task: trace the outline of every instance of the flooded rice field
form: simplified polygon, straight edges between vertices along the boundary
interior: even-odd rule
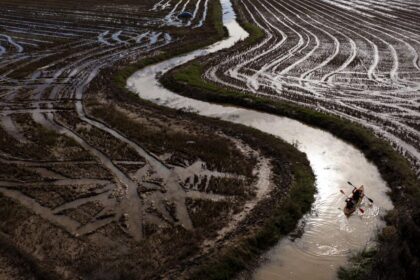
[[[331,134],[290,119],[242,108],[212,104],[178,95],[164,88],[157,79],[172,69],[200,57],[205,66],[203,78],[207,81],[248,94],[289,101],[359,123],[391,142],[394,148],[409,159],[416,171],[420,170],[419,104],[420,70],[419,4],[415,1],[290,0],[120,0],[56,1],[0,0],[0,199],[0,279],[145,279],[186,279],[219,251],[235,247],[243,236],[251,236],[270,216],[270,211],[286,200],[297,175],[293,173],[294,166],[310,167],[315,175],[317,192],[311,211],[301,219],[297,228],[262,256],[256,265],[239,275],[238,279],[335,279],[337,270],[352,252],[374,246],[377,230],[384,226],[383,215],[394,207],[386,193],[390,190],[376,167],[357,149]],[[363,186],[374,203],[364,202],[356,213],[349,218],[342,213],[345,197],[340,191],[350,194],[352,189],[348,182]],[[266,35],[254,45],[237,44],[250,36],[237,22],[237,15],[244,22],[259,27]],[[223,40],[217,21],[220,16],[229,35]],[[180,50],[198,49],[175,57]],[[142,67],[158,58],[163,62]],[[221,40],[205,48],[204,42]]]
[[[238,2],[238,11],[247,21],[256,25],[265,32],[266,37],[255,46],[234,48],[230,53],[213,57],[205,74],[206,79],[224,86],[237,88],[251,94],[289,101],[343,117],[361,124],[388,140],[403,154],[411,160],[416,169],[420,172],[420,106],[418,94],[420,89],[420,44],[418,19],[420,10],[418,1],[393,1],[321,0],[259,1],[247,0]]]

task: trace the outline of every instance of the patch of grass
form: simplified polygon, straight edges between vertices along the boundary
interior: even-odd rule
[[[230,196],[240,196],[244,197],[249,198],[255,195],[252,189],[250,189],[247,183],[242,179],[235,178],[215,177],[210,177],[209,184],[207,190],[208,192]]]
[[[366,249],[350,257],[350,265],[346,268],[340,267],[338,271],[338,275],[339,279],[346,280],[350,280],[365,279],[369,274],[372,268],[372,264],[376,255],[376,250],[368,250]]]
[[[195,230],[200,232],[207,237],[215,237],[217,230],[218,230],[224,227],[228,221],[228,214],[236,208],[238,203],[233,200],[214,201],[202,199],[196,199],[186,198],[186,206],[188,207],[190,216]]]
[[[262,40],[263,38],[264,40],[265,35],[264,31],[257,26],[251,23],[247,22],[246,22],[241,23],[241,24],[245,30],[249,33],[249,36],[243,43],[247,45],[252,45],[256,44]]]

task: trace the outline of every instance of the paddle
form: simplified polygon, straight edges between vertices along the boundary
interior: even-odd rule
[[[365,196],[371,203],[375,203],[374,202],[371,198],[367,197],[366,193]],[[357,189],[357,187],[355,187],[352,183],[348,181],[347,183],[352,186],[352,187]]]
[[[348,198],[351,198],[342,190],[339,191]],[[359,207],[360,212],[363,213],[365,212],[364,209],[363,209]]]

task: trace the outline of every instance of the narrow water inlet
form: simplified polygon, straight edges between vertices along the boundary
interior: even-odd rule
[[[265,261],[256,269],[253,278],[258,279],[335,279],[338,266],[345,264],[349,251],[361,249],[372,244],[377,229],[384,225],[380,218],[388,209],[392,209],[392,204],[386,193],[388,189],[375,166],[366,160],[363,154],[352,146],[324,131],[316,129],[294,120],[256,111],[229,106],[217,105],[180,96],[162,87],[156,76],[194,59],[232,46],[237,42],[249,36],[237,22],[230,0],[221,0],[223,11],[223,22],[229,33],[229,37],[208,47],[145,68],[132,75],[127,82],[127,87],[142,98],[167,107],[179,109],[186,108],[199,114],[249,126],[274,135],[296,145],[298,149],[306,153],[315,174],[318,193],[311,212],[302,219],[304,226],[304,235],[293,241],[287,238],[282,240],[264,256]],[[345,217],[341,209],[344,205],[344,197],[340,192],[340,188],[349,194],[352,189],[346,181],[364,185],[367,193],[376,203],[371,206],[363,204],[364,214],[357,213],[349,218]]]

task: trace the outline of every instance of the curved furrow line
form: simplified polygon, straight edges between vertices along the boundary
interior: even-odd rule
[[[4,55],[6,53],[6,49],[2,46],[0,44],[0,56]]]
[[[264,29],[267,36],[264,41],[251,48],[244,53],[240,53],[240,54],[233,57],[218,65],[214,66],[216,70],[222,67],[221,66],[227,65],[232,62],[237,61],[241,61],[240,63],[230,69],[229,70],[229,74],[234,78],[246,82],[247,78],[241,79],[240,77],[239,70],[249,63],[251,63],[255,60],[261,57],[267,53],[269,53],[268,51],[260,54],[258,50],[262,49],[274,39],[274,43],[279,39],[277,39],[261,25],[256,20],[254,16],[250,11],[244,2],[244,7],[252,18],[258,25],[259,27]],[[284,43],[285,39],[286,41],[285,34],[280,30],[277,31],[281,34],[281,39],[273,46],[278,46]],[[257,52],[257,54],[251,58],[246,57],[255,52]],[[277,28],[270,25],[269,24],[269,28]],[[273,47],[268,47],[271,48]],[[257,11],[261,15],[261,14]]]
[[[417,27],[418,29],[418,23],[417,25],[415,24],[417,20],[418,19],[410,19],[415,23],[412,23],[408,22],[401,18],[401,16],[405,16],[406,13],[400,14],[402,13],[397,13],[398,20],[395,20],[396,18],[392,18],[396,21],[392,22],[396,24],[393,24],[392,28],[398,28],[405,32],[414,32],[413,36],[418,36],[418,31],[420,30],[411,31],[409,30],[410,28],[406,26],[404,28],[398,27],[404,25],[409,25],[413,27]],[[389,25],[390,16],[394,15],[393,14],[389,9],[386,13],[381,13],[383,12],[377,13],[375,15],[375,21],[379,21],[385,24],[385,25]],[[383,3],[376,1],[372,4],[376,6],[375,8],[370,9],[371,14],[376,12],[374,11],[378,11],[378,5],[386,5],[390,3]],[[357,2],[362,3],[364,2],[357,1]]]
[[[419,54],[417,50],[410,44],[404,40],[398,38],[398,37],[390,35],[387,35],[390,37],[404,44],[410,52],[413,57],[411,61],[412,61],[412,65],[420,72],[419,61]],[[391,77],[393,74],[395,78],[399,80],[403,83],[407,83],[407,81],[403,80],[402,80],[397,77],[398,67],[396,67],[397,69],[395,69],[394,73],[391,73]],[[399,36],[407,38],[410,40],[414,41],[419,44],[420,44],[420,41],[413,39],[409,39],[408,37],[401,34]],[[395,55],[398,55],[394,49],[393,51],[395,51]],[[378,30],[383,28],[378,28],[380,29],[375,29]]]
[[[365,37],[360,34],[357,35],[367,41],[373,47],[374,51],[374,60],[370,67],[369,66],[368,75],[371,80],[375,79],[374,74],[375,69],[377,66],[379,62],[379,58],[377,45],[375,44],[370,40],[366,37]],[[339,17],[332,17],[331,16],[331,15],[321,11],[323,18],[327,17],[331,17],[331,18],[333,20],[338,20]],[[295,2],[296,5],[298,5],[302,6],[302,4],[303,3]],[[349,25],[349,27],[345,29],[349,30],[349,28],[353,28],[353,25]],[[314,9],[314,5],[311,4],[310,8]],[[340,21],[341,24],[346,24],[342,21]],[[303,5],[307,5],[305,4],[303,4]]]
[[[349,40],[351,47],[351,55],[343,62],[341,66],[329,73],[324,75],[320,80],[323,82],[328,81],[326,82],[331,82],[330,79],[333,75],[342,71],[348,67],[354,60],[357,55],[357,47],[356,43],[352,39],[347,36],[344,36]]]
[[[277,54],[277,51],[275,55],[280,57],[272,62],[265,65],[261,67],[259,71],[254,74],[249,80],[254,82],[253,90],[257,90],[258,86],[255,86],[258,76],[272,67],[278,67],[280,62],[292,57],[297,52],[302,52],[303,50],[302,45],[305,49],[308,44],[305,44],[303,37],[299,32],[286,23],[287,20],[292,24],[296,24],[284,14],[281,15],[286,19],[283,21],[270,11],[268,7],[260,3],[261,5],[277,19],[277,21],[284,25],[293,31],[299,38],[298,43],[294,46],[286,51],[285,50],[286,55],[283,53]],[[236,69],[243,68],[249,62],[257,59],[261,59],[265,55],[269,55],[273,52],[275,52],[277,47],[281,47],[285,42],[288,37],[282,30],[276,30],[281,32],[283,41],[279,42],[282,44],[277,45],[253,58],[245,63],[240,64],[234,68]],[[261,15],[261,18],[269,25],[267,26],[273,27],[273,24],[267,21],[264,16]],[[308,30],[302,26],[298,25],[297,26],[305,30]],[[274,28],[276,28],[276,23],[274,23]],[[245,8],[249,11],[248,7]],[[261,26],[258,22],[257,24]],[[239,70],[235,70],[236,72]]]
[[[185,11],[187,6],[191,0],[187,0],[183,6],[180,12],[181,13]]]
[[[202,16],[198,23],[192,28],[198,28],[202,27],[207,17],[208,9],[209,0],[205,0],[204,5],[203,15]]]
[[[375,57],[373,64],[369,67],[368,74],[369,76],[373,78],[373,74],[378,64],[379,56],[380,55],[376,55],[378,51],[376,44],[375,44],[372,42],[375,52],[374,59]],[[395,50],[391,45],[390,49],[393,54],[394,60],[394,66],[392,70],[391,71],[391,76],[393,76],[394,77],[396,72],[398,69],[398,61],[396,58],[396,54]],[[312,7],[315,7],[316,5],[315,3],[311,3]],[[377,36],[373,36],[375,37],[379,39]],[[336,18],[341,18],[337,16]],[[383,39],[382,42],[385,42]],[[361,35],[360,35],[360,36],[364,37]],[[373,34],[368,34],[371,35]]]
[[[419,134],[418,130],[404,122],[405,117],[419,115],[413,107],[406,107],[407,102],[414,101],[415,94],[420,88],[415,76],[418,72],[418,64],[417,37],[413,37],[405,33],[397,37],[397,28],[375,24],[373,18],[357,18],[352,11],[334,8],[326,3],[299,0],[291,2],[287,1],[261,2],[243,1],[241,5],[249,19],[263,30],[267,35],[259,45],[235,52],[228,58],[219,63],[213,62],[204,73],[204,78],[218,84],[231,87],[254,94],[309,105],[313,102],[315,108],[321,108],[350,119],[357,119],[362,124],[370,121],[378,128],[387,123],[381,130],[381,135],[397,145],[399,139],[412,158],[417,158],[418,152]],[[294,78],[293,73],[305,67],[305,61],[318,57],[320,53],[312,49],[317,40],[316,47],[321,48],[325,46],[324,37],[318,35],[328,36],[323,31],[329,31],[330,35],[336,37],[334,55],[343,57],[341,63],[334,68],[324,61],[317,64],[316,68],[322,68],[322,76],[310,79]],[[278,49],[274,48],[274,39],[279,33],[270,25],[279,26],[289,39]],[[292,32],[288,27],[295,27],[304,43],[297,48],[289,43]],[[290,66],[283,64],[289,59],[288,54],[280,51],[285,45],[294,52],[293,62]],[[359,118],[355,112],[362,112],[365,117]],[[309,42],[312,34],[316,34],[314,42]],[[392,112],[404,112],[395,118]],[[285,18],[289,13],[295,16],[292,18]],[[255,86],[254,80],[258,80],[259,86]],[[279,76],[273,69],[281,71]],[[303,54],[298,58],[296,54]],[[390,73],[386,77],[383,73]],[[348,44],[343,44],[344,39]]]
[[[14,47],[15,47],[17,52],[20,53],[24,51],[23,47],[13,40],[13,38],[9,36],[4,34],[0,34],[0,37],[3,37],[7,39],[8,43],[12,45]]]
[[[303,59],[301,60],[299,61],[301,61],[305,60]],[[275,64],[276,64],[276,62],[272,63]],[[275,66],[278,67],[279,67],[279,65]],[[302,28],[304,28],[303,26]],[[319,40],[317,41],[319,42]],[[306,57],[308,57],[307,55]],[[313,34],[313,33],[312,32],[312,34]],[[320,43],[318,43],[318,44],[319,44]],[[241,64],[241,66],[242,66],[242,65]],[[253,78],[253,80],[254,80],[254,79]]]
[[[277,21],[282,23],[286,27],[294,33],[299,39],[297,43],[293,46],[288,48],[279,54],[275,55],[279,58],[276,58],[271,62],[263,66],[260,71],[262,72],[266,72],[272,68],[271,72],[276,72],[277,67],[280,67],[281,63],[286,61],[286,60],[295,56],[295,53],[302,52],[305,45],[305,41],[301,33],[296,29],[291,26],[294,25],[303,30],[308,32],[306,28],[296,23],[286,15],[282,13],[279,14],[285,17],[283,21],[266,6],[261,2],[261,4],[267,12],[271,13],[272,15]],[[269,2],[265,2],[269,5],[273,7]],[[285,39],[288,40],[287,33]],[[272,49],[272,53],[277,50]],[[291,24],[287,24],[288,21]],[[258,77],[258,73],[257,75],[256,77]]]
[[[155,11],[160,7],[164,6],[164,4],[161,4],[166,0],[161,0],[159,1],[153,5],[153,7],[149,10],[154,11]],[[170,0],[168,1],[167,2],[167,3],[171,1]]]
[[[179,0],[175,6],[173,8],[164,18],[164,20],[166,25],[170,25],[174,24],[174,15],[179,5],[180,6],[184,0]]]
[[[334,52],[328,56],[319,64],[315,67],[312,68],[300,75],[300,78],[303,79],[309,79],[311,74],[325,66],[329,63],[336,57],[339,52],[340,48],[340,43],[338,39],[330,33],[323,30],[324,33],[333,40],[334,44]]]
[[[420,48],[420,40],[414,39],[415,38],[410,37],[403,34],[402,33],[394,32],[394,31],[391,31],[397,35],[391,37],[399,41],[399,42],[403,43],[408,48],[413,56],[413,59],[412,59],[413,66],[420,72],[420,65],[419,65],[419,51],[414,46],[408,43],[407,41],[400,39],[398,37],[403,37],[408,40],[407,40],[415,42],[419,47]],[[378,26],[379,29],[384,29],[383,27],[380,26]],[[385,29],[385,30],[388,30],[388,29]]]
[[[256,80],[255,78],[256,76],[266,70],[264,69],[269,67],[264,66],[264,68],[262,72],[261,70],[255,74],[254,75],[251,79],[252,80]],[[300,47],[302,43],[303,38],[302,37],[299,33],[298,35],[300,36],[300,45],[297,45]],[[273,66],[273,65],[277,64],[277,61],[273,62],[275,63],[270,63],[269,66]],[[280,14],[290,20],[285,14],[282,13]],[[271,11],[265,6],[264,6],[267,11]],[[267,53],[270,53],[271,50],[268,50]],[[304,29],[305,29],[304,27],[300,26],[298,26]],[[280,60],[283,60],[285,58],[280,58]],[[272,6],[272,8],[276,9],[277,8]],[[281,21],[278,17],[276,18],[280,21]],[[243,67],[242,63],[240,66],[241,67]],[[273,16],[276,17],[275,13]],[[299,32],[294,31],[297,33]],[[263,19],[265,18],[263,17],[262,17]],[[277,11],[279,11],[278,9]],[[318,39],[317,41],[319,41]],[[238,68],[238,66],[236,67]]]
[[[279,59],[273,61],[268,68],[274,67],[271,72],[276,72],[281,65],[280,61],[281,62],[287,61],[290,57],[291,58],[297,59],[296,54],[301,55],[304,50],[306,50],[310,42],[310,37],[308,33],[315,39],[316,44],[310,51],[311,54],[318,48],[319,44],[319,38],[312,32],[307,28],[300,24],[299,24],[291,19],[286,15],[282,13],[275,7],[271,3],[267,2],[268,6],[269,5],[282,15],[285,19],[287,21],[301,29],[305,32],[304,35],[309,39],[305,42],[301,33],[300,33],[295,29],[291,29],[294,33],[298,35],[299,41],[297,45],[289,49],[286,55],[281,54]],[[301,18],[303,17],[298,16],[299,20],[300,19],[309,25],[309,23]],[[266,6],[265,9],[269,10]],[[303,61],[304,59],[299,60]]]
[[[373,41],[359,33],[355,31],[352,25],[348,25],[337,17],[334,17],[330,14],[320,10],[316,10],[321,16],[322,14],[323,19],[331,24],[337,25],[356,36],[361,38],[363,40],[367,41],[372,48],[374,53],[373,57],[374,57],[373,61],[369,67],[367,71],[368,76],[370,80],[377,80],[375,73],[377,66],[379,62],[379,55],[378,46]],[[295,2],[296,5],[301,7],[307,11],[310,12],[309,8],[313,7],[305,3]]]
[[[192,15],[191,19],[189,20],[186,26],[191,26],[192,22],[195,20],[200,9],[200,5],[202,0],[198,0],[197,2],[196,0],[196,4],[193,12]]]
[[[416,53],[418,59],[418,54],[414,47],[409,44],[403,40],[394,36],[387,32],[392,32],[392,30],[371,23],[366,20],[358,18],[348,13],[347,17],[352,18],[355,24],[360,25],[360,27],[364,29],[369,29],[381,33],[386,36],[390,37],[392,39],[400,42],[407,46],[412,54]],[[378,39],[389,47],[393,56],[395,64],[393,66],[390,72],[391,79],[398,83],[398,67],[399,69],[398,55],[393,45],[382,38],[376,35],[369,32],[370,35]],[[339,18],[339,13],[342,12],[338,10],[334,10],[336,11],[331,11],[332,14],[336,14]],[[313,3],[314,6],[323,5],[319,3]],[[386,31],[380,30],[382,29],[388,30]]]
[[[98,35],[98,42],[105,45],[112,46],[112,43],[111,43],[107,40],[104,38],[109,34],[109,30],[107,30],[103,32]]]
[[[337,29],[330,26],[325,25],[318,21],[313,19],[310,15],[306,15],[306,17],[313,22],[317,22],[318,23],[322,26],[327,28],[344,37],[349,41],[352,47],[352,53],[349,57],[339,69],[337,72],[341,71],[342,69],[346,68],[347,65],[351,63],[356,55],[356,50],[354,41],[349,37],[342,32],[341,32]],[[295,7],[289,5],[285,1],[284,5],[282,3],[278,3],[281,7],[290,12],[293,13],[292,8],[293,9],[297,12],[300,12],[294,8]],[[307,54],[306,58],[299,60],[300,63],[310,57],[313,53],[312,51]],[[323,83],[326,79],[326,78],[330,76],[331,75],[326,74],[321,80]],[[288,72],[291,69],[287,68],[286,69],[288,70],[283,69],[281,73],[283,74]],[[300,19],[310,25],[308,21],[304,20],[300,15],[299,18]],[[285,5],[290,6],[291,10],[285,7]],[[318,45],[319,44],[319,40],[316,36],[317,44]],[[299,64],[295,64],[296,67]]]
[[[281,47],[286,43],[289,37],[277,24],[272,23],[265,19],[266,24],[276,31],[281,34],[281,40],[273,46],[257,55],[256,57],[245,62],[237,66],[238,70],[253,62],[263,58],[273,52],[280,52],[278,55],[280,60],[284,56],[284,52],[288,51],[281,52]],[[271,62],[259,68],[257,72],[253,76],[249,77],[247,85],[249,89],[256,91],[259,87],[258,83],[258,79],[259,75],[277,63],[275,62]],[[285,20],[282,20],[273,13],[265,6],[260,2],[259,4],[263,6],[267,11],[271,13],[273,17],[275,17],[278,23],[291,30],[300,38],[299,42],[290,49],[291,52],[296,51],[296,48],[303,44],[303,39],[301,35],[287,24],[285,21],[289,19],[285,17]],[[254,9],[260,14],[261,18],[264,18],[263,14],[258,9]]]

